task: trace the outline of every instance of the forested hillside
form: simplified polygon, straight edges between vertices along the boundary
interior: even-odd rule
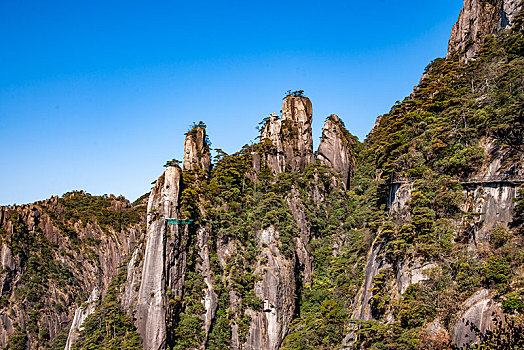
[[[524,323],[524,180],[523,157],[524,46],[522,2],[468,0],[453,30],[448,57],[431,61],[413,93],[379,118],[367,138],[360,142],[336,114],[326,118],[318,151],[313,150],[312,132],[313,104],[301,90],[285,94],[281,115],[273,114],[261,120],[259,140],[230,155],[217,148],[213,160],[205,122],[194,123],[185,135],[183,160],[170,160],[150,191],[132,204],[121,196],[94,196],[78,190],[29,205],[5,207],[0,211],[1,256],[0,343],[6,349],[446,349],[508,349],[524,349],[522,334]]]

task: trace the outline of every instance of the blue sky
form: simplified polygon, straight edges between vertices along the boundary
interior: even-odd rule
[[[160,175],[166,160],[182,157],[184,133],[192,122],[205,121],[213,146],[231,153],[255,139],[258,122],[265,116],[280,111],[284,91],[302,89],[312,101],[314,113],[313,134],[317,146],[324,119],[331,113],[339,115],[352,133],[364,140],[378,115],[386,113],[396,100],[401,100],[412,91],[427,64],[434,58],[445,56],[449,34],[462,6],[462,0],[421,1],[385,0],[351,1],[149,1],[52,1],[0,0],[0,144],[2,163],[0,174],[0,204],[27,203],[75,189],[84,189],[93,194],[122,194],[133,200],[150,189],[150,183]]]

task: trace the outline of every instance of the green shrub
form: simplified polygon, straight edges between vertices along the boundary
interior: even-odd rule
[[[489,286],[493,286],[499,289],[503,289],[509,281],[510,275],[510,266],[507,257],[504,257],[493,254],[491,254],[487,259],[484,265],[484,273],[485,281]]]

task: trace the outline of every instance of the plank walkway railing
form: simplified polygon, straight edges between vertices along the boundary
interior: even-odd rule
[[[465,179],[460,179],[457,181],[464,185],[473,185],[495,183],[506,183],[518,185],[524,183],[524,176],[504,175],[494,175],[490,176],[481,176],[473,177]],[[395,178],[385,183],[389,186],[399,184],[412,183],[421,178]]]

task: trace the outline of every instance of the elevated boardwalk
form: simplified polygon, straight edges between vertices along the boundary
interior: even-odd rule
[[[497,175],[492,176],[475,177],[464,179],[456,180],[463,185],[473,185],[496,184],[504,184],[519,185],[524,183],[524,176]],[[386,182],[387,186],[399,185],[408,183],[412,183],[421,178],[396,178]]]

